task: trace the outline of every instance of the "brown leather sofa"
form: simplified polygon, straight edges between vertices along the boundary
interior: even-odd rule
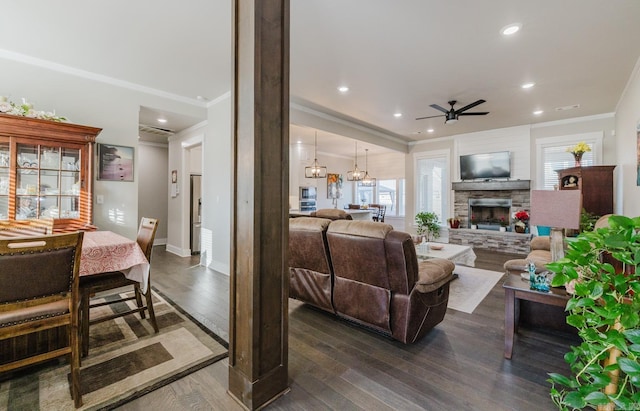
[[[454,262],[442,259],[434,259],[418,262],[413,242],[409,234],[393,230],[391,225],[376,222],[340,220],[332,221],[310,217],[290,219],[289,241],[290,259],[290,297],[297,299],[380,332],[404,343],[412,343],[423,337],[429,330],[442,321],[446,312],[449,290],[449,283],[453,277]]]
[[[504,269],[507,274],[519,274],[527,271],[527,265],[529,261],[534,262],[536,266],[536,272],[541,272],[546,270],[546,265],[552,261],[550,247],[550,236],[539,236],[533,238],[530,243],[530,252],[525,259],[515,259],[509,260],[504,263]]]
[[[351,220],[353,219],[351,215],[343,210],[337,209],[333,209],[330,208],[326,209],[320,209],[316,211],[311,212],[310,215],[312,217],[324,218],[332,220],[338,220],[340,219]]]

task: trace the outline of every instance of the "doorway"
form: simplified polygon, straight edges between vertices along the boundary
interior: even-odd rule
[[[202,206],[201,183],[202,176],[199,174],[191,174],[190,177],[190,244],[191,254],[194,255],[200,254],[201,250],[201,214]]]

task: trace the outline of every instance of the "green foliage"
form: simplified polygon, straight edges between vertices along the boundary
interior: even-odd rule
[[[575,285],[575,292],[565,308],[569,312],[567,323],[577,328],[583,342],[564,356],[570,367],[572,375],[566,376],[550,372],[548,381],[552,384],[550,394],[555,404],[562,410],[582,409],[614,402],[616,409],[633,409],[640,401],[640,290],[640,279],[636,273],[640,260],[640,217],[632,218],[614,215],[609,218],[609,226],[592,231],[584,231],[569,244],[564,259],[546,266],[556,274],[551,286]],[[614,394],[605,394],[603,390],[611,381],[610,371],[620,371],[617,390]],[[621,351],[617,362],[605,367],[604,362],[613,347]],[[622,270],[616,270],[613,264],[621,266]]]
[[[593,231],[595,224],[599,218],[599,216],[592,214],[588,212],[583,208],[581,212],[580,221],[580,232],[589,231]]]
[[[417,234],[420,235],[426,234],[427,238],[427,242],[438,238],[440,234],[440,230],[439,219],[438,215],[433,212],[421,212],[415,215],[415,221],[418,227],[417,230]]]

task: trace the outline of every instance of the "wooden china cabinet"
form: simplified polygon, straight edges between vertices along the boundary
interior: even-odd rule
[[[93,147],[95,140],[101,129],[92,127],[4,114],[0,114],[0,220],[16,221],[45,218],[52,218],[54,222],[53,231],[58,232],[96,229],[92,225],[92,193]]]
[[[601,165],[603,166],[573,167],[561,170],[555,170],[558,174],[560,190],[580,190],[582,194],[582,206],[588,212],[597,216],[613,213],[613,171],[616,165]]]

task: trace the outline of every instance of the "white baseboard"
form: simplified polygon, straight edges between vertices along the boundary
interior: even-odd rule
[[[161,245],[166,245],[167,243],[167,238],[155,238],[154,241],[154,246]]]
[[[209,265],[208,268],[209,268],[225,275],[230,276],[230,266],[227,264],[220,262],[216,261],[212,261]],[[204,261],[201,263],[205,263]]]
[[[182,249],[178,247],[168,244],[166,246],[166,250],[171,253],[172,253],[181,257],[187,257],[191,256],[191,254],[190,249]]]

